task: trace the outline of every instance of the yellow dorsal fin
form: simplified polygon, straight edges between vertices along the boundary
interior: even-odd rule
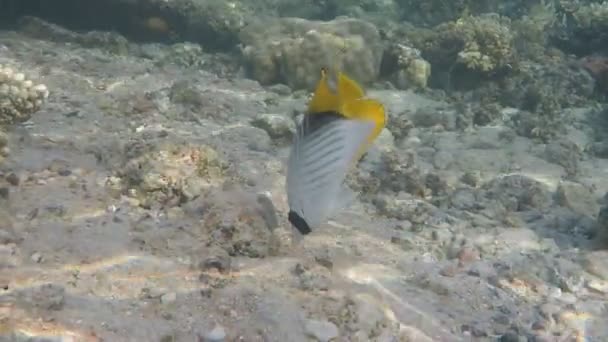
[[[328,81],[327,69],[323,68],[321,70],[321,77],[317,84],[317,86],[308,107],[308,112],[311,113],[334,112],[338,112],[340,107],[339,97],[330,87]]]

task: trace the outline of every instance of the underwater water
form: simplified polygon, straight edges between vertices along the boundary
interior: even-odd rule
[[[608,341],[608,106],[608,2],[588,0],[483,1],[407,0],[103,0],[0,0],[0,341]]]

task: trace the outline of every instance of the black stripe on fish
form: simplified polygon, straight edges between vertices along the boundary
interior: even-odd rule
[[[332,111],[322,112],[318,113],[306,114],[303,119],[301,124],[302,126],[302,136],[306,137],[312,134],[317,131],[321,128],[330,123],[339,120],[343,120],[346,118],[344,116],[336,112]]]
[[[288,219],[291,224],[303,235],[307,235],[307,234],[311,233],[311,229],[308,224],[300,215],[293,211],[290,211],[288,215]]]

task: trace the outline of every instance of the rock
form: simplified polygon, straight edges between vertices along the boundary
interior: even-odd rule
[[[524,342],[528,341],[526,337],[518,334],[514,332],[508,332],[504,334],[499,338],[499,342]]]
[[[480,209],[476,194],[474,191],[468,188],[460,188],[453,191],[450,195],[450,202],[451,206],[460,210],[471,210]]]
[[[608,281],[602,280],[597,280],[593,279],[588,282],[587,285],[588,288],[594,291],[605,294],[608,294]]]
[[[327,342],[339,336],[339,332],[338,327],[334,324],[328,321],[323,321],[308,319],[305,324],[305,330],[307,334],[321,342]]]
[[[267,132],[272,139],[277,140],[284,142],[289,142],[291,141],[296,130],[296,126],[293,120],[282,115],[276,114],[261,114],[251,121],[251,124],[256,127],[262,129]]]
[[[511,211],[524,211],[532,209],[546,209],[551,203],[551,197],[548,189],[546,185],[527,176],[514,174],[516,175],[499,176],[484,184],[483,188],[486,192],[485,196],[489,199],[496,200],[503,205],[506,210]]]
[[[170,292],[163,294],[160,298],[161,303],[166,304],[170,304],[176,301],[177,297],[177,294],[174,292]]]
[[[272,230],[278,227],[279,225],[276,208],[272,200],[270,192],[262,192],[257,194],[257,202],[260,206],[261,214],[269,229]]]
[[[602,250],[587,253],[583,260],[583,266],[586,271],[604,280],[608,280],[608,251]]]
[[[20,297],[21,301],[29,307],[37,308],[54,311],[62,310],[65,302],[65,288],[61,286],[49,283],[41,286],[30,291],[25,292]]]
[[[213,251],[213,255],[200,262],[199,267],[200,270],[205,271],[212,269],[216,269],[218,271],[222,273],[229,271],[231,267],[231,258],[226,251],[219,249]]]
[[[226,333],[224,328],[221,325],[217,324],[212,330],[206,333],[203,337],[203,341],[206,342],[219,342],[224,341],[226,337]]]
[[[585,215],[591,217],[596,217],[598,214],[600,209],[595,197],[590,190],[585,187],[581,184],[568,181],[561,181],[557,189],[556,196],[557,203],[562,206],[569,208],[574,212],[580,215]]]
[[[581,156],[581,152],[576,144],[568,140],[560,140],[547,144],[545,151],[544,158],[551,163],[553,163],[562,166],[568,174],[575,174],[578,169],[578,162]]]
[[[40,263],[43,259],[42,255],[40,253],[36,252],[31,255],[31,260],[36,263]]]

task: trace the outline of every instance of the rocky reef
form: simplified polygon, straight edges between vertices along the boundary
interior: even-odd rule
[[[605,3],[600,1],[394,0],[235,0],[110,0],[102,2],[11,0],[0,14],[0,340],[146,341],[504,341],[607,340],[608,287],[608,126]],[[296,127],[322,66],[345,71],[386,107],[388,125],[346,180],[358,197],[324,226],[303,238],[290,228],[285,190],[285,164]]]

